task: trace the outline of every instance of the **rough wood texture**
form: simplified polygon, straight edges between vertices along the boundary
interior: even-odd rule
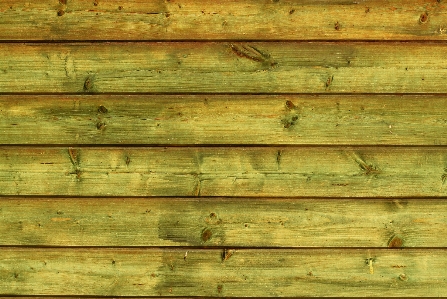
[[[48,0],[31,2],[22,0],[14,1],[1,0],[0,5],[1,21],[0,26],[0,39],[6,40],[191,40],[222,40],[316,40],[320,39],[343,40],[445,40],[447,36],[447,23],[446,6],[443,1],[430,0],[424,1],[413,0],[403,1],[372,0],[368,1],[340,0],[299,1],[253,0],[236,1],[232,0],[216,1],[187,1],[162,0],[152,1],[137,0],[127,1],[84,0],[52,1]]]
[[[354,145],[447,145],[447,96],[382,96],[378,95],[342,96],[338,95],[302,96],[281,95],[273,96],[214,96],[165,96],[153,95],[145,96],[75,95],[71,96],[3,96],[0,102],[0,144],[49,144],[53,145],[94,144],[102,145],[145,144],[187,145],[198,144],[256,144],[261,145],[290,144],[294,145],[317,144]]]
[[[18,195],[151,196],[287,196],[397,197],[445,196],[447,191],[445,184],[447,175],[447,150],[443,148],[361,147],[357,148],[337,147],[258,148],[254,147],[244,148],[80,148],[41,148],[1,147],[0,152],[0,189],[2,195]]]
[[[0,44],[0,92],[15,93],[38,92],[50,93],[141,92],[172,93],[362,93],[447,93],[447,45],[438,43],[311,43],[302,42],[266,43],[241,43],[226,42],[222,43],[141,43],[23,44]]]
[[[51,246],[219,246],[242,247],[425,247],[447,247],[447,239],[441,237],[447,230],[447,202],[443,199],[363,199],[359,200],[343,199],[303,199],[207,198],[198,199],[176,198],[154,198],[150,199],[134,198],[63,198],[2,198],[0,202],[0,245]]]
[[[397,296],[445,296],[447,292],[447,238],[447,188],[447,6],[445,0],[224,0],[220,1],[190,0],[72,0],[12,1],[0,0],[0,296],[131,297],[204,297]]]
[[[32,294],[47,295],[148,296],[210,296],[241,297],[249,295],[254,297],[303,296],[403,296],[441,296],[447,292],[446,275],[447,258],[444,250],[395,250],[391,249],[377,250],[358,249],[328,250],[305,249],[297,250],[270,250],[230,249],[224,254],[223,250],[180,249],[176,250],[162,249],[39,249],[5,248],[0,253],[0,288],[3,294],[28,295]]]

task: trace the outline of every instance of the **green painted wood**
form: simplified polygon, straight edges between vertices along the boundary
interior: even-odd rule
[[[0,245],[29,246],[219,246],[242,247],[447,247],[447,240],[441,237],[447,230],[447,202],[443,199],[334,199],[208,198],[195,199],[185,198],[18,198],[2,198],[0,202]]]
[[[446,251],[441,249],[423,250],[393,250],[343,249],[317,250],[313,249],[291,250],[271,250],[229,249],[225,252],[221,250],[202,249],[75,249],[62,249],[48,248],[42,249],[7,248],[0,250],[0,287],[2,295],[65,295],[122,296],[183,296],[240,297],[249,295],[255,297],[338,296],[439,296],[445,294],[447,275],[445,269],[447,265]]]
[[[0,185],[1,195],[138,196],[269,196],[378,197],[411,197],[446,196],[446,149],[434,147],[269,147],[247,147],[151,148],[133,148],[9,147],[0,147]]]
[[[163,144],[178,145],[211,144],[304,145],[308,144],[363,145],[445,145],[447,138],[447,98],[443,96],[404,96],[360,95],[356,96],[338,95],[308,95],[298,96],[284,95],[270,96],[208,95],[196,96],[126,95],[112,96],[108,95],[36,96],[14,96],[0,97],[0,144],[82,144],[105,145],[142,144],[146,145]]]
[[[0,44],[0,93],[90,93],[113,92],[131,93],[140,92],[167,93],[374,93],[447,93],[447,45],[440,43],[308,43],[302,42],[266,43],[257,42],[249,43],[224,42],[220,43],[168,43],[163,43],[25,44]]]
[[[4,0],[0,2],[0,12],[3,20],[0,24],[0,39],[7,40],[183,40],[191,39],[198,40],[307,40],[324,39],[339,40],[344,39],[359,40],[445,40],[447,35],[447,23],[446,6],[443,1],[428,0],[424,1],[413,0],[403,1],[370,0],[366,1],[331,0],[305,1],[248,0],[240,1],[228,0],[211,2],[206,0],[192,1],[173,0],[167,1],[158,0],[149,2],[141,0],[124,1],[82,0],[48,0],[31,2],[22,0],[11,1]]]

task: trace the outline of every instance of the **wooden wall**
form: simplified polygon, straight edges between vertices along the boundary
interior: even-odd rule
[[[420,297],[447,296],[447,181],[447,2],[443,0],[225,0],[221,1],[191,0],[59,0],[23,1],[0,0],[0,296],[273,297],[329,296]]]

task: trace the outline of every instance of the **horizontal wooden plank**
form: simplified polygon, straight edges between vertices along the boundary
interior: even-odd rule
[[[415,296],[441,296],[447,292],[446,275],[447,259],[445,250],[435,249],[428,250],[358,249],[342,249],[260,250],[238,249],[217,250],[183,249],[176,250],[164,249],[39,249],[3,248],[0,252],[0,288],[2,295],[88,295],[111,296],[177,296],[250,297],[335,296]]]
[[[344,0],[294,1],[248,0],[240,1],[228,0],[213,2],[204,0],[196,1],[150,1],[136,0],[123,2],[115,0],[110,1],[88,0],[52,1],[48,0],[31,2],[22,0],[11,1],[1,0],[0,5],[2,20],[0,27],[0,39],[5,40],[181,40],[189,39],[278,40],[351,39],[380,40],[446,40],[447,25],[446,4],[442,1],[429,0],[425,1],[375,0],[362,1]]]
[[[447,175],[446,165],[447,149],[442,147],[378,147],[262,147],[245,147],[153,148],[106,148],[0,147],[0,195],[141,196],[270,196],[371,197],[410,197],[445,196],[447,191],[445,184]]]
[[[123,43],[39,44],[0,44],[0,92],[15,93],[37,92],[50,93],[92,93],[103,92],[206,93],[447,93],[447,45],[440,43],[305,43],[295,42],[273,43],[245,43],[223,42],[219,43]]]
[[[162,96],[158,95],[110,96],[81,95],[63,96],[0,96],[0,144],[80,144],[151,145],[155,144],[176,145],[211,144],[305,145],[310,144],[361,145],[447,145],[447,96],[399,96],[367,95],[349,96],[345,95],[295,96],[288,95],[272,96],[242,96],[236,95],[214,96]]]
[[[242,247],[447,247],[447,240],[439,237],[447,231],[447,201],[443,199],[360,199],[279,199],[205,198],[199,199],[177,198],[155,198],[151,199],[135,198],[120,199],[116,198],[1,198],[0,203],[0,245],[53,246],[219,246]]]

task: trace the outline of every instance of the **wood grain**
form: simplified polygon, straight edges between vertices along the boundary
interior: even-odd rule
[[[99,148],[45,147],[41,148],[11,147],[0,147],[0,185],[1,195],[53,195],[82,196],[236,196],[361,197],[412,197],[445,196],[447,191],[445,185],[447,174],[446,162],[447,152],[445,148],[431,147],[274,147],[236,147],[138,148]]]
[[[321,199],[204,198],[199,199],[183,198],[2,198],[0,202],[0,245],[31,246],[220,246],[239,247],[435,247],[447,247],[447,240],[441,237],[447,230],[447,202],[443,199]]]
[[[211,296],[240,297],[249,295],[256,297],[343,296],[403,296],[407,297],[420,296],[439,296],[445,294],[447,275],[445,269],[447,265],[445,250],[436,249],[428,250],[399,250],[339,249],[321,250],[310,249],[292,250],[262,250],[236,249],[227,259],[223,258],[223,250],[179,249],[57,249],[49,248],[43,249],[5,248],[0,253],[0,287],[3,295],[54,295],[133,296]]]
[[[0,25],[0,39],[5,40],[186,40],[317,40],[325,39],[342,40],[445,40],[447,35],[447,25],[446,6],[444,2],[432,0],[422,1],[414,0],[402,1],[394,0],[390,1],[382,0],[355,1],[347,0],[292,1],[248,0],[240,1],[228,0],[213,2],[204,0],[194,1],[166,1],[160,0],[154,1],[134,0],[125,2],[114,0],[103,1],[83,0],[53,1],[48,0],[31,2],[22,0],[12,1],[2,0],[0,6],[2,21]]]
[[[268,96],[238,95],[169,96],[157,95],[112,95],[31,96],[4,96],[0,100],[0,144],[85,145],[153,145],[157,144],[174,145],[214,144],[296,145],[447,145],[447,97],[424,95],[416,96],[348,95],[305,95],[301,96],[283,95]]]
[[[440,43],[362,43],[300,42],[266,43],[259,42],[245,43],[224,42],[220,43],[110,43],[50,44],[0,44],[0,93],[81,93],[86,94],[107,92],[112,93],[258,93],[447,93],[447,45]]]

